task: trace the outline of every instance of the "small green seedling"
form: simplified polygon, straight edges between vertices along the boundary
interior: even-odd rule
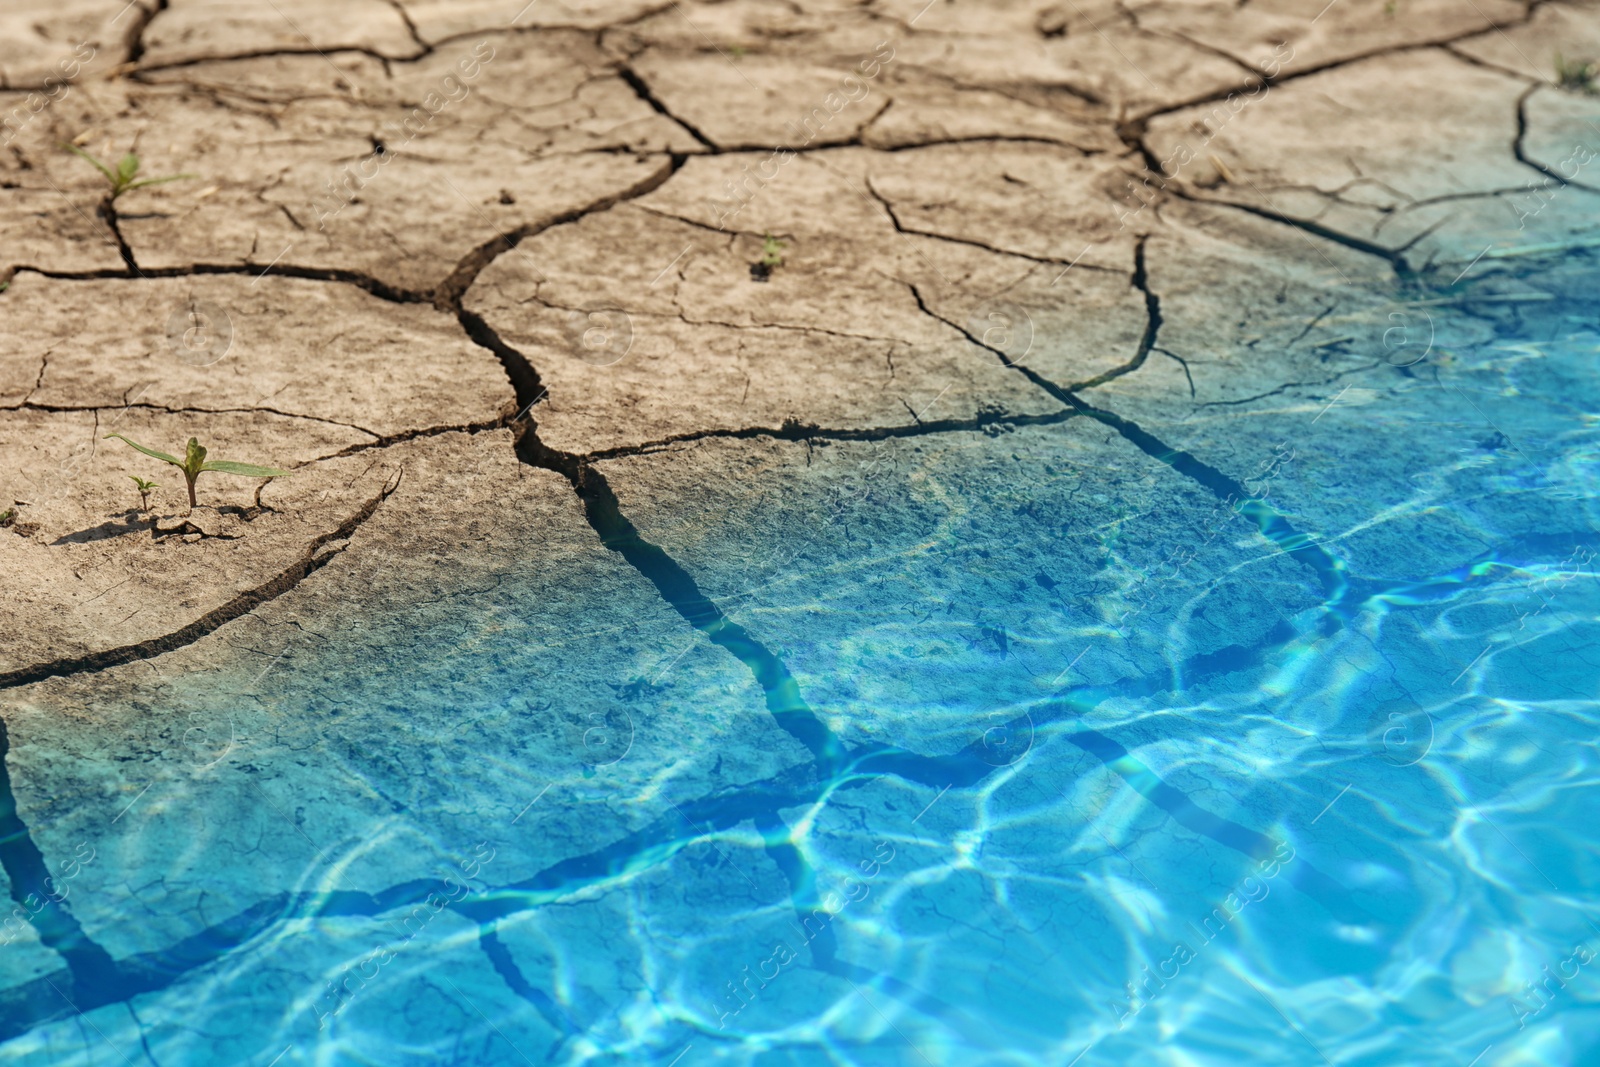
[[[171,455],[143,446],[117,433],[109,433],[105,438],[118,438],[138,451],[179,468],[185,477],[191,510],[196,506],[195,483],[199,473],[213,471],[246,477],[267,478],[290,476],[291,472],[276,468],[228,461],[206,461],[207,450],[192,437],[188,440],[185,457],[182,461]]]
[[[767,281],[773,271],[784,263],[782,253],[786,244],[767,232],[763,237],[763,254],[761,259],[750,267],[752,279],[763,282]]]
[[[0,528],[9,527],[15,522],[17,515],[16,507],[12,507],[0,512]]]
[[[152,481],[148,481],[138,476],[129,476],[135,483],[141,498],[141,510],[147,511],[149,507],[149,497],[152,490],[159,488],[158,484]]]
[[[769,233],[763,235],[763,256],[760,262],[770,270],[782,265],[782,253],[786,244]]]
[[[126,153],[113,170],[87,151],[70,144],[64,144],[66,148],[89,162],[105,176],[111,186],[110,200],[114,201],[123,194],[144,187],[181,180],[192,180],[198,176],[191,174],[181,174],[155,178],[137,179],[140,161],[134,153]]]
[[[1562,88],[1593,95],[1600,91],[1595,81],[1600,77],[1600,62],[1593,60],[1567,60],[1558,51],[1553,59],[1557,84]]]

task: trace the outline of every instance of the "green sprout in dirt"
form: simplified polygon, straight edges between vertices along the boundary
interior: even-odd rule
[[[14,506],[6,509],[0,513],[0,528],[9,527],[14,523],[17,517],[17,510]]]
[[[783,265],[783,251],[786,246],[784,242],[769,233],[764,233],[762,259],[750,267],[752,278],[757,281],[766,281],[774,270]]]
[[[180,174],[162,177],[137,179],[140,162],[137,156],[131,152],[124,155],[113,170],[87,151],[67,143],[64,147],[86,160],[104,175],[110,184],[110,200],[114,201],[124,193],[149,186],[182,180],[191,180],[198,176],[191,174]]]
[[[135,483],[141,498],[141,510],[149,511],[149,497],[152,490],[159,488],[158,484],[152,481],[148,481],[138,476],[129,476]]]
[[[782,251],[786,247],[785,243],[768,233],[763,235],[763,256],[761,264],[771,269],[782,265]]]
[[[1600,62],[1593,60],[1567,60],[1558,51],[1554,58],[1556,82],[1561,88],[1593,95],[1600,91],[1596,84],[1596,79],[1600,77]]]
[[[109,433],[105,438],[118,438],[138,451],[179,468],[185,477],[191,510],[196,506],[195,483],[199,473],[212,471],[246,477],[267,478],[288,476],[291,472],[271,467],[228,461],[206,461],[207,450],[192,437],[188,440],[185,457],[181,460],[171,455],[141,445],[118,433]]]

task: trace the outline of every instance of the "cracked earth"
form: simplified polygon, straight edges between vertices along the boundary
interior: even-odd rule
[[[1594,316],[1600,209],[1598,98],[1556,83],[1551,55],[1600,55],[1600,6],[1552,0],[1005,3],[507,0],[63,0],[0,12],[0,556],[6,624],[0,650],[0,856],[10,897],[31,912],[0,952],[0,1032],[24,1063],[94,1062],[106,1044],[160,1062],[304,1062],[343,1002],[322,988],[364,950],[327,949],[433,897],[440,870],[488,839],[496,855],[424,935],[463,956],[460,1003],[418,970],[364,1001],[397,1041],[422,1041],[434,1010],[465,1035],[475,999],[519,1003],[521,1047],[566,1063],[627,1049],[624,998],[661,998],[658,950],[622,936],[635,915],[618,878],[661,879],[670,857],[742,833],[750,875],[679,878],[685,908],[766,903],[804,920],[813,848],[866,855],[885,812],[913,812],[955,788],[927,825],[957,835],[1012,756],[993,752],[989,717],[1031,738],[1095,705],[1204,686],[1310,646],[1441,576],[1515,544],[1555,562],[1595,538],[1544,497],[1495,498],[1456,458],[1492,435],[1528,443],[1584,408],[1582,373],[1557,362],[1506,359],[1499,340],[1551,338]],[[1185,735],[1130,711],[1133,729],[1072,734],[1101,804],[1144,795],[1141,835],[1170,816],[1195,833],[1175,849],[1201,868],[1271,852],[1270,813],[1239,764],[1205,772],[1146,752],[1183,801],[1143,789],[1128,752]],[[110,439],[112,431],[168,452],[195,436],[217,457],[289,469],[270,481],[207,474],[191,512],[177,472]],[[112,161],[136,151],[142,177],[192,176],[110,197],[103,176],[64,144]],[[808,957],[822,981],[864,982],[871,962],[841,938]],[[385,1051],[378,1062],[511,1063],[491,1031],[427,1059]],[[554,1000],[543,980],[563,936],[595,947]],[[520,921],[558,906],[569,932],[531,937]],[[1188,548],[1182,580],[1150,582],[1179,544]],[[803,811],[827,846],[783,843]],[[1037,777],[1058,793],[1087,771],[1060,766]],[[230,1025],[235,1002],[261,1006],[271,1022]],[[82,845],[99,858],[49,890]],[[1132,611],[1161,624],[1106,636]],[[129,478],[161,483],[146,510]]]

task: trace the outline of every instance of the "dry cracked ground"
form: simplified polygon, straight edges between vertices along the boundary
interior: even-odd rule
[[[1505,475],[1460,460],[1587,441],[1585,371],[1503,348],[1593,324],[1600,229],[1600,100],[1552,59],[1600,55],[1600,5],[1536,0],[1006,0],[612,0],[24,0],[0,13],[0,568],[5,621],[0,649],[0,860],[16,912],[0,948],[0,1029],[15,1063],[397,1063],[624,1062],[684,1046],[824,1063],[828,1041],[786,1027],[870,979],[873,949],[853,930],[806,957],[813,976],[750,1007],[767,1044],[729,1041],[723,985],[780,919],[818,915],[813,874],[864,857],[933,799],[929,840],[899,836],[903,867],[979,824],[999,778],[1049,725],[1112,698],[1121,732],[1085,726],[1028,788],[1126,808],[1136,837],[1227,888],[1240,855],[1258,858],[1285,803],[1309,819],[1326,797],[1259,798],[1247,760],[1195,767],[1193,732],[1136,703],[1331,642],[1381,690],[1387,654],[1359,619],[1512,544],[1558,559],[1594,536],[1567,520],[1582,464],[1545,470],[1570,492],[1505,496]],[[1120,1022],[1101,1008],[1046,1040],[1021,1015],[954,1008],[940,1017],[956,1063],[986,1062],[981,1034],[1052,1063]],[[424,941],[354,984],[343,974],[450,875],[478,888],[429,912]],[[173,453],[194,436],[217,458],[287,469],[270,480],[204,473],[191,511],[179,471],[109,435]],[[1006,944],[981,996],[1000,1004],[1052,973],[1049,932]],[[995,842],[1075,871],[1112,845],[1098,830],[1068,849],[1021,815]],[[858,1062],[913,1062],[896,1032],[857,1008],[840,1030]],[[1033,923],[1092,923],[1092,904],[1040,898]],[[918,999],[893,983],[872,987],[909,1027]],[[1120,989],[1116,949],[1076,961]],[[683,925],[695,909],[741,916],[721,931]],[[139,160],[131,188],[112,186],[125,153]],[[160,483],[146,508],[131,478]]]

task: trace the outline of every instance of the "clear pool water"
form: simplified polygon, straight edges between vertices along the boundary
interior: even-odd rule
[[[1098,402],[1182,454],[1144,446],[1096,418],[893,442],[894,462],[863,474],[875,444],[775,445],[760,454],[772,493],[709,484],[705,503],[652,497],[648,463],[607,471],[633,529],[524,570],[484,541],[444,533],[409,578],[351,572],[399,622],[380,633],[333,597],[298,616],[326,622],[315,639],[286,644],[241,620],[204,670],[143,672],[75,692],[127,738],[47,757],[14,725],[10,784],[85,934],[118,962],[112,975],[71,931],[53,931],[72,974],[29,932],[0,949],[5,1062],[23,1065],[802,1064],[1505,1065],[1600,1063],[1600,921],[1596,478],[1600,375],[1593,264],[1569,260],[1525,280],[1541,300],[1476,303],[1433,294],[1434,317],[1471,337],[1405,367],[1388,358],[1245,407],[1162,408],[1134,376]],[[609,582],[646,573],[659,595],[646,619]],[[595,698],[552,727],[569,682]],[[1248,483],[1250,499],[1230,501],[1205,471]]]

